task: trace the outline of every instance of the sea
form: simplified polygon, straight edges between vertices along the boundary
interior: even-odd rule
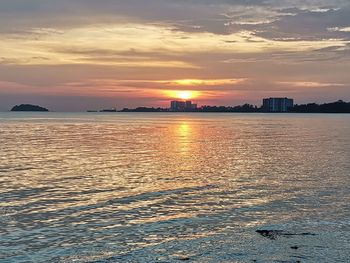
[[[0,113],[0,263],[49,262],[65,263],[142,262],[291,262],[350,262],[350,115],[337,114],[177,113]]]

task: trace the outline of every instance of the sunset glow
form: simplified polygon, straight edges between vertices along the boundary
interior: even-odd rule
[[[22,5],[20,1],[3,0],[0,5],[0,110],[7,110],[16,103],[27,101],[37,104],[43,104],[56,111],[84,111],[91,108],[112,107],[124,108],[142,106],[166,107],[170,103],[165,99],[199,100],[203,104],[217,104],[229,106],[247,103],[260,105],[262,96],[292,97],[299,102],[313,101],[350,100],[350,76],[348,72],[350,65],[350,20],[348,16],[350,5],[348,0],[326,1],[319,0],[301,1],[274,1],[270,0],[234,1],[215,0],[201,1],[140,0],[134,1],[84,1],[80,0],[46,1],[27,0]]]

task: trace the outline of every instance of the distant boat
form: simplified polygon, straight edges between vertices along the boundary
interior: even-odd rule
[[[92,113],[99,112],[96,110],[89,110],[86,112]]]

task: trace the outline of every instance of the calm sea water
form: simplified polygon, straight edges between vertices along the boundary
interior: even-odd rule
[[[0,262],[59,262],[249,262],[350,262],[350,115],[234,114],[111,114],[0,113]],[[273,238],[260,235],[256,230],[280,230],[286,233]]]

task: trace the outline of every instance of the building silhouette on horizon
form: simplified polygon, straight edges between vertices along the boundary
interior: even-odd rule
[[[170,106],[170,111],[176,112],[187,111],[192,111],[197,109],[197,104],[193,104],[192,101],[171,101]]]
[[[294,100],[289,98],[267,98],[263,99],[263,105],[262,107],[263,111],[268,112],[288,112],[289,110],[290,109],[294,107]]]

